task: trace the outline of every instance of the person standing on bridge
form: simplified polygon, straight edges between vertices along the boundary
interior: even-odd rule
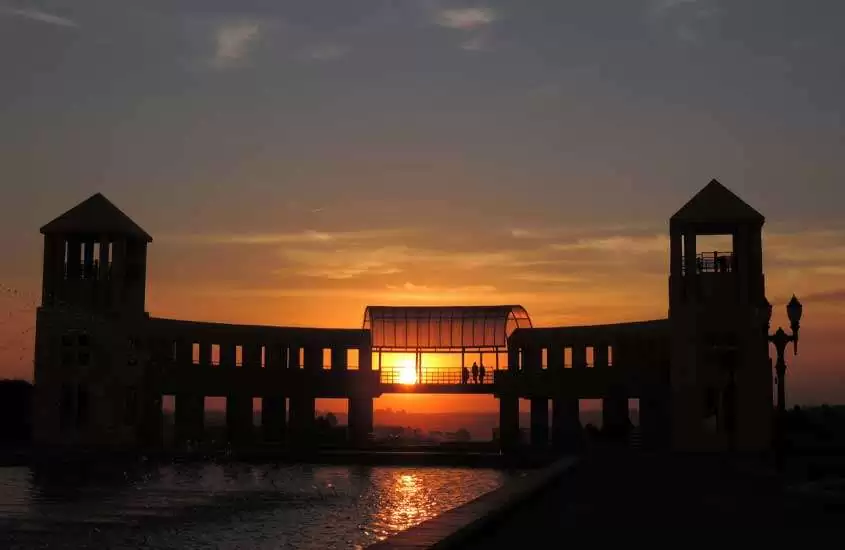
[[[469,379],[470,375],[469,370],[464,364],[461,368],[462,383],[464,384],[468,384]]]
[[[477,362],[473,362],[473,364],[471,368],[473,380],[473,383],[478,384],[479,368]]]
[[[479,367],[479,383],[482,384],[484,383],[485,371],[486,370],[482,362]]]

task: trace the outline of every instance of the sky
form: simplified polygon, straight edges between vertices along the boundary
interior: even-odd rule
[[[95,192],[102,192],[151,234],[148,309],[152,315],[209,321],[307,326],[358,327],[366,305],[520,303],[538,326],[608,323],[667,316],[668,218],[712,178],[717,178],[766,216],[765,257],[769,299],[776,307],[773,328],[786,322],[783,307],[793,292],[806,304],[800,356],[791,359],[790,401],[808,403],[845,401],[839,353],[845,330],[845,233],[840,210],[845,201],[845,55],[845,5],[837,0],[580,0],[482,1],[432,0],[182,0],[0,1],[0,186],[0,242],[7,255],[0,268],[0,376],[31,378],[34,308],[40,292],[41,226]]]

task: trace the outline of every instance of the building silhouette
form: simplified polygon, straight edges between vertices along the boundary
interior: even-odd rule
[[[761,233],[765,218],[714,179],[670,218],[669,316],[665,319],[595,326],[535,327],[521,306],[367,307],[362,328],[332,329],[234,325],[154,318],[145,311],[147,252],[153,238],[99,193],[44,226],[43,296],[36,327],[34,440],[45,447],[150,448],[162,445],[162,397],[175,396],[175,436],[178,443],[202,441],[205,396],[226,396],[227,437],[233,446],[253,444],[253,398],[262,398],[260,441],[296,449],[315,445],[315,398],[348,398],[348,438],[351,445],[365,445],[373,430],[373,399],[389,392],[482,393],[494,395],[500,402],[499,441],[504,451],[520,448],[518,399],[531,400],[530,445],[571,449],[580,439],[579,399],[603,399],[603,431],[622,436],[630,429],[628,399],[639,398],[640,430],[637,436],[643,445],[697,451],[766,450],[772,442],[772,376],[761,306],[765,301]],[[421,367],[422,353],[461,353],[463,366],[486,353],[496,358],[482,383],[466,383],[460,371],[425,373]],[[417,359],[412,384],[381,364],[381,355],[395,351],[412,352]],[[698,251],[697,235],[731,235],[731,252]]]

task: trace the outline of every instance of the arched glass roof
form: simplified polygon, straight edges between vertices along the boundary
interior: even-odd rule
[[[526,310],[518,305],[499,306],[471,306],[437,307],[413,306],[406,307],[368,306],[364,314],[363,328],[371,331],[372,347],[376,349],[393,350],[450,350],[492,348],[506,348],[508,336],[517,328],[532,328],[532,322]]]

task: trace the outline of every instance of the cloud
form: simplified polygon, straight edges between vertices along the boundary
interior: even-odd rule
[[[680,7],[693,5],[701,2],[703,0],[652,0],[652,10],[654,13],[659,15]]]
[[[560,251],[595,251],[610,254],[635,254],[668,253],[669,247],[669,236],[660,235],[640,236],[623,236],[584,239],[580,239],[574,242],[568,243],[553,244],[552,249]]]
[[[31,8],[22,9],[4,8],[0,8],[0,13],[12,16],[16,16],[28,19],[34,21],[64,27],[79,27],[76,22],[67,18],[55,15]]]
[[[230,21],[220,25],[214,30],[215,51],[211,62],[213,66],[220,68],[230,67],[241,62],[246,58],[254,44],[261,39],[261,27],[258,23],[241,21],[235,22]]]
[[[485,251],[477,252],[456,250],[452,251],[415,248],[403,245],[393,245],[376,248],[359,246],[327,250],[299,249],[281,249],[280,254],[292,266],[282,272],[299,274],[304,276],[337,280],[365,276],[397,274],[416,269],[426,269],[462,271],[494,268],[514,265],[517,261],[521,265],[532,264],[531,259],[512,251]]]
[[[348,48],[335,44],[322,44],[313,47],[305,52],[305,57],[310,60],[317,61],[330,61],[344,57],[348,52]]]
[[[475,52],[486,51],[490,50],[490,40],[484,35],[479,34],[474,36],[473,36],[461,43],[461,48],[467,51],[471,51]]]
[[[493,9],[485,7],[477,7],[473,8],[457,8],[443,9],[437,12],[435,18],[435,23],[443,27],[468,31],[473,31],[491,24],[499,18],[497,13]]]
[[[165,235],[160,240],[172,242],[206,245],[274,245],[316,243],[331,243],[370,240],[409,234],[411,230],[401,229],[388,229],[384,230],[368,230],[337,232],[330,232],[311,230],[287,233],[248,233],[216,234],[184,235]]]
[[[801,302],[810,302],[841,303],[845,302],[845,287],[831,290],[812,293],[801,297]]]
[[[678,39],[690,43],[698,42],[706,28],[707,21],[714,21],[720,12],[719,8],[713,4],[712,0],[653,0],[650,7],[649,16],[655,22],[667,25]]]

